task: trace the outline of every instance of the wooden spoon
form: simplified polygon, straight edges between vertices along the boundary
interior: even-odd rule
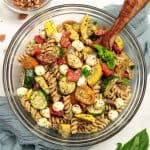
[[[101,44],[106,47],[110,49],[112,49],[112,47],[114,43],[116,37],[120,32],[134,16],[147,4],[150,0],[125,0],[125,1],[118,17],[113,25],[110,30],[107,31],[105,35],[104,35],[100,41]],[[142,26],[142,23],[141,24]]]

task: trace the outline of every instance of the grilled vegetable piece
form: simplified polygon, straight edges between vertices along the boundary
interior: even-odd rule
[[[34,78],[35,74],[34,76],[34,70],[32,69],[25,69],[24,76],[24,87],[31,88],[33,86],[34,82]]]
[[[70,136],[71,132],[71,128],[70,124],[59,124],[58,132],[65,138],[68,138]]]
[[[78,119],[84,120],[89,122],[93,122],[91,123],[95,122],[95,117],[89,114],[75,114],[75,117],[80,118]]]
[[[79,40],[79,34],[73,29],[72,25],[66,24],[65,25],[66,30],[70,32],[71,33],[70,38],[72,40]]]
[[[44,26],[47,36],[49,37],[56,32],[57,32],[57,31],[56,27],[54,23],[55,22],[49,21],[45,23]]]
[[[95,95],[92,89],[86,85],[82,85],[84,86],[77,87],[75,94],[76,99],[80,102],[87,105],[90,105],[95,103]]]
[[[87,81],[90,86],[92,86],[96,84],[99,79],[100,81],[100,77],[101,79],[103,72],[102,74],[102,69],[100,64],[98,62],[91,70],[91,74],[88,76]]]
[[[34,90],[30,98],[30,101],[32,105],[35,109],[40,109],[38,110],[45,109],[46,108],[48,104],[47,100],[47,96],[45,94],[42,90],[36,90],[35,92]]]
[[[64,76],[65,77],[61,77],[59,80],[59,87],[60,91],[63,95],[67,95],[73,92],[74,92],[74,91],[76,87],[76,86],[75,82],[70,82],[66,80],[68,79]]]
[[[34,58],[30,56],[26,55],[21,55],[23,56],[19,57],[18,61],[19,61],[24,69],[31,69],[37,66],[38,64],[37,60]]]
[[[80,29],[81,35],[84,40],[86,40],[88,37],[88,26],[90,19],[91,18],[87,15],[85,16],[84,16],[81,22]]]
[[[100,100],[97,100],[95,104],[87,107],[87,109],[88,113],[94,115],[94,116],[102,114],[105,110],[105,106],[106,106],[104,101],[102,99],[98,99]]]
[[[78,59],[80,58],[72,54],[67,54],[67,57],[68,65],[73,68],[77,69],[82,67],[82,63],[80,59]]]
[[[50,93],[49,88],[46,82],[42,76],[37,76],[36,75],[35,80],[40,86],[44,91],[47,95],[48,94]]]
[[[50,118],[50,109],[47,107],[45,108],[41,110],[40,109],[40,114],[44,117],[46,118]]]
[[[119,36],[117,36],[115,40],[115,42],[120,50],[122,51],[124,47],[124,44],[122,38]]]

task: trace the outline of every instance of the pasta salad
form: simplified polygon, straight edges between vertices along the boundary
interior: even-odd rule
[[[106,48],[99,44],[100,38],[105,34],[107,34],[107,28],[103,27],[98,23],[91,19],[89,15],[85,15],[80,22],[69,20],[57,25],[52,21],[45,22],[43,28],[39,32],[26,46],[24,55],[19,56],[18,60],[22,68],[21,79],[21,85],[16,91],[22,105],[27,111],[31,113],[32,118],[36,121],[39,126],[46,128],[52,128],[56,130],[65,138],[67,138],[71,135],[81,133],[92,133],[97,132],[103,129],[112,122],[116,120],[121,112],[122,112],[128,103],[131,97],[131,88],[130,81],[133,77],[133,73],[134,63],[124,50],[124,43],[120,36],[116,37],[112,50]]]

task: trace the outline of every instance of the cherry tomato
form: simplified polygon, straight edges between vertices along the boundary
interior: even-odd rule
[[[102,63],[102,70],[105,77],[109,77],[109,76],[113,75],[113,71],[109,69],[105,63]]]
[[[66,61],[65,57],[62,57],[57,59],[57,64],[66,64]]]
[[[71,44],[71,42],[69,38],[71,33],[66,31],[66,32],[63,33],[60,43],[62,48],[68,48]]]
[[[44,43],[44,39],[39,35],[38,35],[34,37],[35,42],[38,44],[43,44]]]
[[[36,56],[41,54],[41,49],[39,47],[35,47],[33,52],[32,55],[32,56]]]
[[[67,73],[67,80],[71,82],[75,82],[79,80],[80,76],[80,73],[78,72],[72,71],[74,70],[69,69]]]
[[[52,106],[50,106],[50,113],[51,115],[55,115],[60,117],[64,115],[64,111],[57,111],[59,112],[54,111]]]
[[[40,63],[44,65],[48,65],[51,64],[57,60],[55,56],[49,53],[43,53],[41,54],[36,56],[37,60],[41,62]]]

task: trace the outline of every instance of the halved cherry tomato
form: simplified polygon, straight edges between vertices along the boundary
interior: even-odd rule
[[[33,53],[32,51],[32,56],[36,56],[41,54],[41,49],[39,47],[35,47]]]
[[[66,61],[65,57],[62,57],[57,59],[57,64],[66,64]]]
[[[56,61],[57,60],[55,56],[49,53],[43,53],[41,54],[36,56],[37,60],[40,61],[41,64],[45,65],[49,65]]]
[[[57,111],[59,112],[54,111],[52,106],[50,106],[50,113],[51,115],[55,115],[60,117],[64,115],[64,111]]]
[[[86,104],[80,103],[80,105],[82,109],[83,113],[86,112],[87,106]]]
[[[129,74],[126,72],[125,71],[122,75],[123,78],[129,78]]]
[[[79,80],[80,76],[80,73],[78,72],[76,72],[70,69],[68,69],[67,74],[67,80],[71,82],[75,82]]]
[[[102,70],[105,77],[109,77],[109,76],[113,75],[113,71],[109,69],[105,63],[102,63]]]
[[[35,42],[38,44],[43,44],[44,43],[44,39],[39,35],[36,35],[34,38]]]
[[[71,44],[71,42],[69,38],[71,33],[66,31],[66,32],[63,33],[60,43],[62,48],[68,48]]]
[[[71,103],[74,104],[78,104],[78,101],[76,100],[75,93],[71,93],[70,95]]]

